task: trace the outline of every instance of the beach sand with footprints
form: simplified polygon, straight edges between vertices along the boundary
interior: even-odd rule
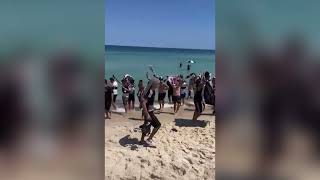
[[[180,180],[212,180],[215,176],[215,118],[212,114],[212,107],[206,106],[204,113],[195,124],[192,120],[194,108],[191,101],[187,105],[183,106],[177,114],[173,115],[171,106],[167,105],[163,112],[156,115],[162,124],[160,129],[154,138],[156,144],[156,148],[143,146],[139,144],[141,133],[137,128],[144,122],[141,119],[141,111],[132,111],[125,115],[116,112],[112,114],[112,119],[105,120],[105,180],[116,180],[120,179],[127,180],[145,180],[150,179],[173,180],[179,179]]]

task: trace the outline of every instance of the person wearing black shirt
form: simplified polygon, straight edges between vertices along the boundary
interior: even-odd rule
[[[198,118],[204,110],[205,106],[205,105],[203,101],[203,94],[202,96],[203,89],[205,85],[205,81],[200,77],[197,77],[195,81],[195,85],[194,92],[195,90],[194,99],[195,110],[194,112],[193,119],[194,121],[198,119]]]
[[[111,113],[110,108],[112,103],[113,89],[111,84],[107,82],[109,81],[105,80],[105,110],[106,118],[109,119],[111,118]]]
[[[148,85],[145,90],[142,106],[145,119],[144,125],[140,126],[142,130],[142,134],[140,143],[145,143],[148,145],[154,146],[154,144],[152,140],[154,136],[157,132],[161,126],[161,124],[158,119],[154,114],[154,109],[155,91],[158,87],[160,83],[160,80],[156,78],[152,78],[149,82]],[[149,137],[145,142],[144,138],[150,133],[151,126],[153,126],[153,129]]]

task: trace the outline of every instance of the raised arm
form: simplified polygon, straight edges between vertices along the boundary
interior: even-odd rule
[[[149,67],[151,72],[152,72],[154,77],[159,78],[156,74],[152,66]]]
[[[121,82],[113,75],[114,80],[118,82],[121,86],[123,86],[122,82]]]
[[[150,80],[148,72],[146,74],[147,79]]]
[[[186,78],[189,78],[193,75],[197,75],[194,73],[192,73],[188,75],[187,74]]]
[[[160,79],[158,78],[160,77],[155,74],[153,74],[154,77]]]

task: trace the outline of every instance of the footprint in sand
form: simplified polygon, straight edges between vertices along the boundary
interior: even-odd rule
[[[198,158],[200,156],[197,154],[192,154],[193,157]]]
[[[195,164],[194,163],[190,157],[186,157],[188,158],[184,158],[191,164]]]
[[[109,139],[108,142],[113,143],[113,144],[118,142],[114,141],[116,140]]]
[[[201,159],[206,159],[206,156],[201,153],[199,153]]]
[[[197,168],[193,166],[192,165],[192,168],[197,174],[201,171],[197,170],[199,169]]]
[[[187,149],[182,148],[182,151],[186,153],[187,154],[191,151],[185,150]]]
[[[164,178],[159,177],[161,176],[155,175],[153,172],[150,176],[151,179],[159,179],[160,180]]]
[[[204,164],[205,162],[201,160],[199,162],[200,164]]]
[[[175,172],[181,176],[182,176],[186,174],[186,170],[182,167],[178,167],[177,165],[171,164],[172,167]]]
[[[140,162],[148,165],[149,167],[151,165],[150,161],[146,159],[141,159]]]

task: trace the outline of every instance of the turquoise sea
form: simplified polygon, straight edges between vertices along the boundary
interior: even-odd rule
[[[208,71],[215,75],[215,50],[206,50],[184,49],[162,48],[139,47],[119,46],[105,46],[105,78],[109,79],[113,74],[120,80],[125,74],[130,74],[135,78],[136,82],[141,79],[146,83],[146,72],[150,72],[149,67],[151,64],[156,73],[164,77],[168,75],[175,75],[182,74],[185,76],[191,72],[198,73],[202,73]],[[192,60],[196,62],[191,65],[191,70],[187,71],[187,60]],[[182,61],[183,65],[181,69],[179,66]]]

